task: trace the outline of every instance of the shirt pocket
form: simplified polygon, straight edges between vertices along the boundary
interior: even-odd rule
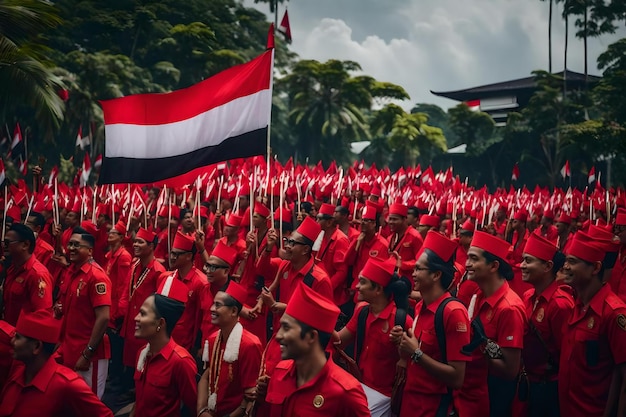
[[[17,297],[21,297],[25,293],[25,289],[26,285],[25,286],[25,281],[20,282],[22,283],[14,282],[12,286],[11,284],[10,294]]]
[[[574,350],[577,357],[584,358],[586,365],[591,369],[596,368],[610,356],[610,353],[608,345],[598,333],[591,330],[577,329],[574,336],[575,343]]]

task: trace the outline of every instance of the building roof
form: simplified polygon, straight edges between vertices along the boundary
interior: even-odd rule
[[[436,92],[431,90],[431,93],[437,96],[443,97],[459,101],[465,101],[496,96],[500,96],[504,93],[510,92],[511,93],[515,92],[520,93],[530,90],[534,90],[536,87],[535,76],[481,86],[460,90],[444,92]],[[573,86],[582,86],[585,81],[585,74],[567,70],[567,84]],[[601,77],[592,75],[588,75],[588,81],[591,83],[596,83],[600,81]],[[554,74],[559,76],[563,76],[564,72],[562,71]]]

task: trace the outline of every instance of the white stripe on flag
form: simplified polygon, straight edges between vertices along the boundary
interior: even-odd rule
[[[166,280],[166,281],[160,295],[164,296],[165,297],[169,297],[169,295],[173,281],[176,278],[173,276],[169,276]]]

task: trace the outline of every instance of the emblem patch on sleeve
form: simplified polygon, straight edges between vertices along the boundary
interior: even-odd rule
[[[96,293],[100,295],[103,295],[107,293],[107,288],[105,283],[97,283],[95,289],[96,287]]]
[[[620,328],[625,331],[626,331],[626,316],[622,314],[619,314],[617,317],[617,323]]]

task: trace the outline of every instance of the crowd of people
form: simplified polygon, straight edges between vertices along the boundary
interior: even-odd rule
[[[567,190],[523,189],[489,191],[470,187],[448,172],[435,175],[431,169],[391,172],[354,165],[345,173],[334,168],[273,165],[268,173],[256,168],[254,160],[231,162],[228,172],[215,170],[188,187],[154,188],[133,185],[79,188],[57,183],[13,186],[5,192],[3,216],[2,313],[0,324],[0,416],[113,416],[112,411],[100,401],[109,389],[133,404],[131,416],[241,417],[246,416],[354,416],[493,417],[626,416],[626,201],[620,189]]]

